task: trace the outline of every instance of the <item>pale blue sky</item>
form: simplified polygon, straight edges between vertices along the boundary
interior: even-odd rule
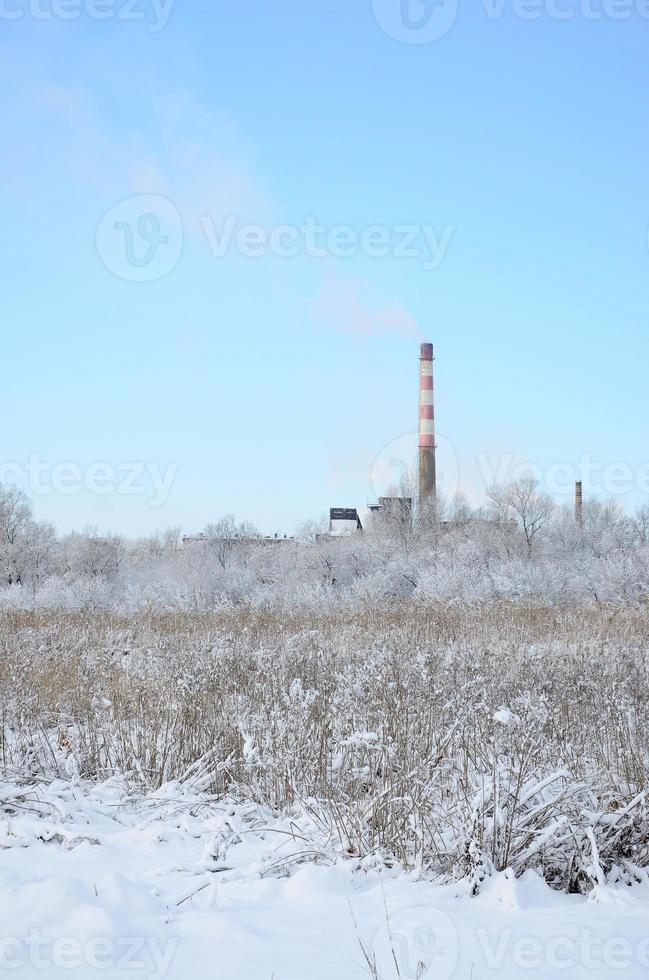
[[[109,19],[97,21],[87,0],[74,20],[35,18],[33,10],[51,10],[51,0],[7,0],[1,8],[23,16],[0,20],[2,105],[3,357],[1,462],[23,466],[35,455],[45,466],[142,463],[178,469],[163,506],[150,507],[151,487],[144,493],[36,493],[35,511],[64,530],[89,523],[134,535],[175,523],[191,531],[228,512],[281,532],[333,505],[364,506],[399,455],[407,455],[417,419],[417,351],[421,339],[434,341],[437,355],[437,411],[446,483],[480,499],[485,467],[481,457],[531,459],[547,477],[551,463],[577,464],[588,455],[600,469],[619,462],[631,468],[635,488],[620,496],[629,508],[648,497],[636,487],[649,456],[646,403],[649,281],[649,90],[646,65],[649,23],[632,4],[625,20],[587,17],[588,10],[613,10],[602,0],[562,0],[576,15],[560,22],[544,8],[534,21],[520,19],[509,2],[491,19],[482,2],[460,3],[456,21],[446,36],[430,44],[400,43],[380,29],[369,1],[212,3],[176,0],[165,28],[154,33],[155,9],[138,0],[147,20],[124,20],[123,0],[108,0]],[[439,268],[424,268],[425,256],[346,257],[213,255],[199,219],[209,218],[218,234],[227,216],[268,229],[314,219],[327,227],[424,226],[453,233]],[[165,197],[182,217],[182,252],[167,276],[147,282],[124,281],[102,263],[101,219],[121,200],[144,193]],[[392,25],[400,0],[374,0],[379,22]],[[608,476],[593,475],[593,490],[614,489]]]

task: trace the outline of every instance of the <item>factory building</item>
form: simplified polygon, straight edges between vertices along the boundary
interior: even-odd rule
[[[423,514],[427,504],[433,504],[437,493],[436,476],[436,448],[434,390],[434,351],[432,343],[423,343],[420,348],[419,361],[418,464],[418,513]],[[378,504],[369,505],[371,527],[378,530],[382,527],[405,530],[413,527],[414,500],[410,497],[385,496],[380,498]],[[330,512],[330,536],[342,536],[364,530],[356,510],[334,509]]]
[[[363,531],[363,526],[357,509],[353,508],[331,508],[330,512],[329,529],[329,535],[336,537],[342,537],[359,532]]]

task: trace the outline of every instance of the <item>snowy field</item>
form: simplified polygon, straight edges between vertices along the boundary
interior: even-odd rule
[[[0,840],[1,972],[23,978],[122,977],[179,980],[192,976],[244,980],[357,980],[364,977],[403,978],[540,978],[645,977],[649,968],[649,884],[622,889],[598,886],[587,897],[557,894],[531,870],[518,881],[508,872],[496,874],[474,898],[461,885],[440,886],[376,866],[376,861],[342,857],[331,848],[310,854],[303,837],[314,837],[308,820],[277,820],[252,805],[230,807],[178,782],[140,800],[129,798],[123,780],[113,779],[98,785],[59,781],[27,788],[1,784],[4,815]]]
[[[323,847],[318,854],[306,851],[304,836],[314,834],[307,821],[274,820],[255,806],[228,806],[178,783],[140,800],[129,798],[122,780],[114,779],[94,786],[72,781],[25,787],[1,785],[4,815],[1,837],[0,888],[2,939],[0,969],[24,977],[141,977],[176,980],[191,976],[251,980],[356,980],[367,976],[415,978],[562,977],[645,977],[649,968],[649,884],[626,889],[597,887],[586,897],[553,893],[533,871],[517,880],[508,872],[495,875],[475,898],[460,885],[438,886],[358,858],[344,859]]]
[[[643,977],[649,974],[648,664],[649,620],[645,608],[450,607],[404,604],[339,612],[234,609],[210,616],[137,616],[15,612],[0,620],[0,976],[200,978],[231,980],[373,980]]]

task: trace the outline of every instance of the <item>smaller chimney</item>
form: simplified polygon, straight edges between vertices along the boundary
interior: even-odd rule
[[[577,481],[575,488],[575,519],[578,528],[583,528],[583,485],[581,481]]]

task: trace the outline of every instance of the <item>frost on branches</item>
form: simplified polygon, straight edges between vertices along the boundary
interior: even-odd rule
[[[278,857],[281,875],[306,862],[400,871],[443,883],[462,882],[468,893],[480,894],[497,873],[539,876],[556,891],[585,894],[647,882],[649,847],[648,605],[649,571],[646,512],[627,518],[613,505],[589,504],[582,528],[530,486],[491,491],[489,512],[473,513],[461,500],[413,530],[395,525],[338,540],[315,540],[314,528],[303,528],[298,540],[269,544],[250,526],[225,518],[188,543],[175,531],[136,542],[87,532],[62,538],[32,519],[29,505],[16,490],[0,492],[0,711],[0,767],[6,788],[0,796],[6,821],[53,781],[90,792],[114,779],[132,805],[171,785],[191,787],[197,807],[246,809],[262,822],[295,828],[294,848]],[[211,860],[227,862],[228,841],[216,842]]]
[[[252,525],[227,517],[205,528],[201,534],[185,540],[177,528],[145,539],[131,541],[90,531],[58,538],[50,525],[34,522],[28,500],[19,490],[0,487],[0,608],[137,611],[148,608],[164,611],[211,611],[244,604],[256,607],[326,610],[344,603],[441,600],[455,602],[525,601],[549,606],[570,603],[642,603],[649,593],[649,505],[630,518],[614,503],[591,502],[584,507],[583,529],[577,528],[572,511],[558,508],[528,480],[507,487],[490,489],[487,507],[475,512],[460,497],[447,507],[438,500],[432,514],[423,514],[412,529],[398,522],[382,524],[361,534],[336,540],[316,541],[317,524],[303,524],[295,541],[267,542]]]

